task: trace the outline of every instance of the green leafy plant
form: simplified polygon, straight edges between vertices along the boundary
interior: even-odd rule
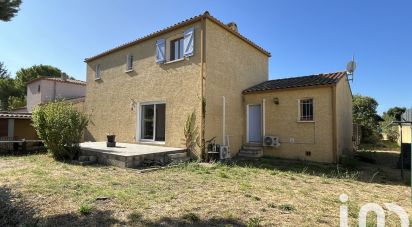
[[[93,208],[92,205],[88,204],[82,204],[79,208],[79,213],[83,215],[87,215],[90,214]]]
[[[196,115],[194,111],[193,111],[187,118],[184,129],[185,143],[186,148],[189,153],[192,154],[196,154],[198,150],[196,150],[199,145],[199,130],[196,124]]]
[[[250,218],[248,221],[246,226],[249,227],[257,227],[261,226],[261,220],[258,218]]]
[[[36,107],[32,115],[33,125],[36,130],[39,137],[44,142],[45,146],[55,159],[60,160],[65,160],[72,159],[77,156],[79,149],[78,143],[80,143],[84,130],[88,124],[88,117],[84,114],[78,111],[69,103],[62,101],[54,102]]]

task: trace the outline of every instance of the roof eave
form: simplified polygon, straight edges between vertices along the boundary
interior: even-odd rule
[[[310,89],[324,88],[336,86],[336,83],[334,83],[330,84],[316,85],[306,86],[294,87],[282,88],[270,89],[251,91],[243,91],[242,93],[243,95],[259,93],[267,93],[279,91],[293,90]]]
[[[236,36],[250,45],[269,57],[271,57],[271,53],[265,50],[245,37],[239,33],[234,31],[228,27],[222,22],[210,15],[208,11],[207,11],[201,15],[196,16],[187,20],[171,26],[157,32],[148,35],[125,44],[119,46],[108,50],[101,53],[97,55],[84,59],[84,63],[88,63],[99,58],[110,54],[115,52],[137,44],[172,31],[191,24],[199,21],[206,18],[210,20],[223,28],[232,34]]]

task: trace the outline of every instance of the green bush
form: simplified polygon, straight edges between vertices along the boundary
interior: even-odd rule
[[[88,117],[84,114],[76,110],[71,104],[61,101],[57,102],[53,102],[36,107],[32,115],[33,121],[33,125],[39,137],[44,142],[45,146],[55,159],[60,160],[66,160],[75,158],[77,156],[79,149],[78,145],[81,140],[83,131],[86,127],[88,123]]]

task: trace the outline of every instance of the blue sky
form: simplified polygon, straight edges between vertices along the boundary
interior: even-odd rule
[[[49,64],[57,67],[79,79],[85,79],[86,65],[82,60],[105,50],[137,38],[208,10],[211,14],[224,22],[236,22],[241,33],[272,53],[270,60],[270,79],[344,70],[347,63],[355,53],[358,66],[354,81],[351,85],[354,94],[368,95],[376,98],[380,105],[378,111],[382,112],[392,106],[401,106],[412,107],[412,68],[412,1],[359,1],[316,0],[254,1],[214,1],[151,1],[73,0],[40,0],[23,0],[20,13],[9,23],[0,22],[0,58],[11,72],[15,73],[20,67],[28,67],[35,64]]]

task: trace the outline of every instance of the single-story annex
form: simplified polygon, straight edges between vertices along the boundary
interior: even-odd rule
[[[193,112],[197,115],[196,124],[200,130],[204,127],[204,134],[200,133],[205,141],[215,137],[217,143],[229,146],[232,156],[258,150],[268,156],[333,163],[338,161],[341,154],[352,150],[352,96],[346,71],[274,80],[268,80],[268,62],[270,53],[239,33],[235,23],[224,24],[206,12],[138,39],[85,59],[87,66],[87,82],[84,109],[92,117],[85,134],[85,141],[105,141],[108,133],[116,133],[116,139],[120,142],[152,144],[161,146],[184,147],[184,126],[188,115]]]

